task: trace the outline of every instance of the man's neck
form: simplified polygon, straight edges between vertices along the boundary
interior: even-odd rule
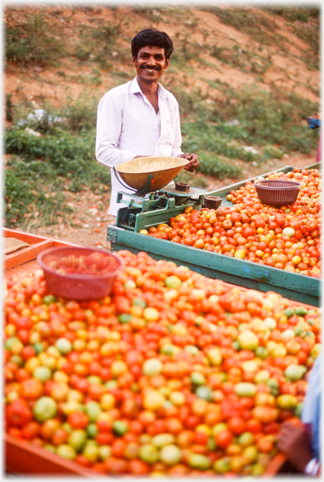
[[[158,87],[158,82],[146,82],[141,79],[137,76],[137,80],[142,92],[145,96],[151,96],[157,93]]]

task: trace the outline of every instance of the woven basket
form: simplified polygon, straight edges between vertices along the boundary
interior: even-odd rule
[[[38,263],[43,270],[46,283],[48,290],[55,295],[67,299],[84,300],[97,299],[109,295],[113,287],[117,275],[124,265],[122,258],[112,253],[93,248],[73,247],[55,247],[44,251],[39,254],[37,258]],[[62,274],[56,271],[51,267],[51,263],[59,261],[63,258],[74,256],[79,258],[84,257],[96,252],[100,253],[100,256],[107,259],[109,272],[94,275],[88,274]]]
[[[285,180],[262,180],[255,183],[256,190],[259,198],[261,202],[267,204],[277,206],[281,206],[293,204],[296,200],[299,192],[302,186],[300,182]]]

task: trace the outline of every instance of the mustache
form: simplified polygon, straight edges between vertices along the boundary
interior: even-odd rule
[[[159,66],[155,66],[141,65],[140,68],[144,70],[147,69],[151,70],[160,71],[161,69],[161,67]]]

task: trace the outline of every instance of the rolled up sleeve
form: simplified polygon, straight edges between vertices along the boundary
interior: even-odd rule
[[[127,150],[122,150],[117,148],[123,120],[122,110],[116,99],[109,95],[109,92],[101,100],[98,105],[97,114],[96,143],[96,159],[101,163],[111,168],[134,158],[136,154]]]

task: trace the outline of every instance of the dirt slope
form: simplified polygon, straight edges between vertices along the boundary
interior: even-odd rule
[[[255,84],[272,91],[278,87],[315,102],[320,102],[320,70],[308,67],[311,57],[308,43],[297,35],[301,23],[291,22],[256,7],[238,7],[242,12],[242,27],[236,27],[223,20],[222,13],[230,14],[231,7],[224,7],[209,12],[197,7],[182,9],[177,7],[153,8],[140,8],[121,6],[114,8],[103,6],[83,7],[49,5],[45,6],[8,6],[3,12],[9,26],[18,27],[26,22],[30,14],[41,14],[50,27],[53,36],[64,37],[64,48],[71,54],[58,59],[55,65],[44,65],[33,62],[27,69],[12,63],[6,65],[4,93],[11,94],[14,105],[28,100],[36,109],[45,101],[57,108],[62,107],[68,98],[78,99],[83,92],[94,94],[99,98],[108,90],[116,85],[116,73],[123,82],[133,78],[134,72],[130,59],[129,41],[136,32],[148,26],[167,31],[174,41],[176,52],[181,50],[189,39],[196,50],[189,51],[187,63],[191,70],[180,71],[172,68],[172,63],[163,80],[164,85],[172,91],[173,84],[180,84],[185,91],[189,92],[199,88],[203,94],[208,92],[211,103],[219,93],[210,89],[209,80],[224,82],[235,88],[245,83]],[[38,228],[37,233],[62,239],[84,245],[101,245],[106,247],[106,227],[111,219],[107,214],[110,193],[98,196],[88,192],[77,195],[67,194],[68,200],[75,208],[74,224],[79,223],[80,229],[61,224],[48,228]],[[120,33],[116,47],[109,58],[110,68],[101,68],[90,62],[96,51],[95,42],[90,45],[93,51],[85,62],[74,54],[79,45],[84,45],[87,29],[101,28],[109,24],[120,25]],[[241,165],[247,178],[288,165],[304,167],[314,162],[313,157],[285,156],[282,160],[265,163],[262,167]],[[232,178],[221,181],[210,178],[208,189],[212,190],[236,182]],[[258,37],[256,25],[264,22],[264,38]],[[243,21],[245,12],[249,14],[249,20],[254,19],[255,24]],[[215,47],[219,55],[215,57]]]

